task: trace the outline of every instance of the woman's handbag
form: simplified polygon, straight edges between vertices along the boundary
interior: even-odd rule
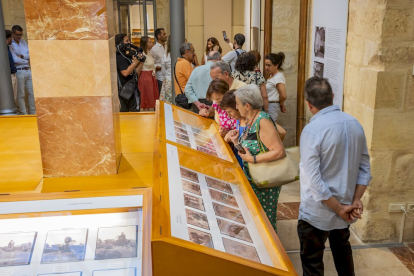
[[[283,158],[275,161],[264,163],[248,163],[249,170],[252,180],[258,188],[269,188],[278,187],[287,184],[291,183],[299,179],[299,170],[300,154],[299,147],[285,148],[286,156]],[[260,151],[260,155],[261,154],[266,152],[264,145],[260,139],[259,134],[259,127],[257,127],[256,135]]]
[[[128,101],[131,99],[135,92],[137,88],[137,85],[135,80],[136,78],[134,73],[134,77],[123,85],[121,84],[120,80],[119,75],[117,75],[118,81],[118,85],[119,97],[126,101]]]
[[[188,99],[185,94],[182,90],[177,78],[175,69],[176,69],[176,62],[174,66],[174,76],[177,83],[180,89],[181,93],[176,96],[175,101],[176,105],[185,109],[189,109],[190,108],[190,104],[188,103]]]

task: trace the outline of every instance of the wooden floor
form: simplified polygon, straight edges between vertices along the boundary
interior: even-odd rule
[[[36,116],[20,116],[0,117],[0,194],[36,192],[58,192],[70,190],[91,190],[113,188],[151,187],[153,182],[153,157],[155,125],[155,113],[150,113],[121,114],[121,125],[122,157],[118,175],[83,177],[43,178]]]

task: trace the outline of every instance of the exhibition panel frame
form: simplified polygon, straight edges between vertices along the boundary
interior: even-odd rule
[[[235,158],[230,149],[218,133],[218,127],[214,120],[203,118],[174,106],[159,102],[157,127],[159,127],[157,134],[160,139],[155,144],[154,172],[158,173],[154,178],[152,243],[153,269],[154,275],[296,275],[297,274],[280,241],[273,229],[240,166],[234,162]],[[209,132],[216,137],[222,156],[217,156],[194,149],[191,133],[192,126],[201,129],[200,125],[204,127],[203,131]],[[191,146],[168,140],[168,121],[172,125],[173,129],[181,123],[185,124]],[[165,114],[173,114],[173,121],[164,118]],[[168,112],[168,106],[171,106],[172,112]],[[225,159],[227,153],[231,157]]]
[[[0,197],[0,275],[49,275],[72,276],[125,276],[152,275],[151,248],[150,242],[151,236],[151,218],[152,190],[147,188],[133,190],[112,190],[89,192],[74,192],[27,194]]]

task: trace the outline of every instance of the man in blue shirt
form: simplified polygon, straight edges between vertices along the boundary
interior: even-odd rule
[[[29,50],[27,42],[22,39],[23,34],[23,30],[18,24],[12,27],[12,33],[13,40],[10,46],[13,57],[14,62],[17,69],[16,75],[18,84],[17,97],[20,113],[22,115],[26,115],[27,113],[25,101],[25,89],[27,89],[28,94],[29,114],[36,114],[34,96],[33,91],[32,76],[30,68],[30,61]]]
[[[211,51],[207,56],[207,60],[206,64],[195,68],[192,72],[188,81],[185,87],[185,94],[188,99],[188,102],[193,104],[192,107],[192,111],[198,115],[200,110],[212,105],[212,102],[206,100],[206,94],[209,86],[212,80],[210,73],[210,68],[213,63],[220,60],[222,55],[217,51]]]
[[[5,31],[6,35],[6,40],[8,47],[7,46],[9,59],[10,66],[11,76],[13,91],[15,105],[17,106],[17,101],[16,103],[17,95],[17,81],[16,74],[17,70],[14,64],[14,62],[12,54],[10,50],[10,46],[12,42],[12,33],[9,29]]]
[[[359,122],[353,117],[341,111],[337,105],[333,105],[333,94],[331,86],[326,78],[313,77],[306,81],[305,96],[309,110],[314,115],[310,122],[303,130],[300,141],[301,160],[300,165],[301,195],[301,201],[299,213],[298,232],[301,246],[300,251],[303,271],[303,275],[324,275],[323,254],[326,240],[329,239],[335,265],[338,275],[355,275],[351,247],[349,241],[350,234],[349,225],[362,215],[363,207],[361,199],[371,179],[369,156],[364,131]]]

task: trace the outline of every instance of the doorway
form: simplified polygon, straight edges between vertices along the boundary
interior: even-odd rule
[[[133,1],[129,0],[125,1],[120,0],[122,1],[118,1],[118,11],[119,33],[125,33],[129,35],[133,44],[139,45],[141,36],[147,36],[154,37],[154,32],[157,27],[156,12],[156,0],[137,0]]]

